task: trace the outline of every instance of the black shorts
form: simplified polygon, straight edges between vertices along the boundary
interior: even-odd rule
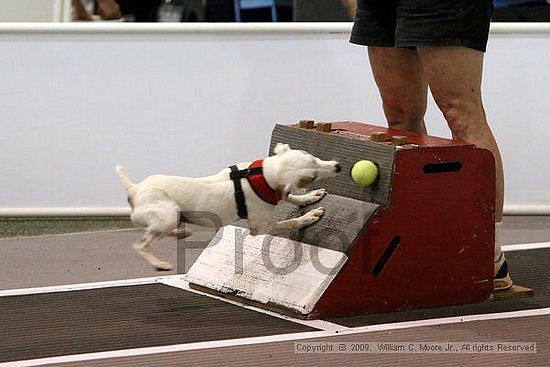
[[[424,46],[462,46],[485,52],[487,43],[491,16],[494,9],[493,0],[358,0],[358,6],[357,13],[351,36],[350,42],[362,45],[381,47],[399,47],[414,48]]]

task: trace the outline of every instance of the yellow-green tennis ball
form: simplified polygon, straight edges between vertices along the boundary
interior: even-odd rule
[[[353,181],[359,185],[364,186],[368,186],[372,184],[376,179],[378,175],[378,169],[376,165],[372,162],[368,160],[360,160],[354,164],[351,170],[351,177]]]

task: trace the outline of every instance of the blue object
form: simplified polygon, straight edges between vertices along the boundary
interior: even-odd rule
[[[503,8],[512,5],[516,5],[532,3],[545,3],[548,1],[544,0],[494,0],[495,9],[496,8]]]
[[[272,21],[276,23],[277,19],[276,0],[234,0],[235,18],[236,22],[241,22],[242,19],[241,14],[241,10],[255,9],[262,8],[271,8],[271,13]]]

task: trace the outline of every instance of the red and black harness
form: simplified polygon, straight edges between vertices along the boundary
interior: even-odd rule
[[[244,219],[248,218],[248,212],[244,192],[242,188],[241,179],[246,178],[251,187],[258,197],[269,204],[276,205],[281,199],[279,192],[269,186],[263,175],[263,160],[256,160],[247,169],[238,170],[236,165],[231,166],[230,177],[234,184],[235,194],[235,198],[239,217]]]

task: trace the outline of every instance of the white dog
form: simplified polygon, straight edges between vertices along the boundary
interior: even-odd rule
[[[246,217],[252,235],[268,233],[276,228],[298,229],[317,222],[324,213],[324,207],[316,208],[297,218],[276,222],[272,218],[278,200],[284,200],[297,205],[307,205],[319,201],[327,192],[323,189],[314,190],[304,195],[292,195],[291,191],[305,186],[321,178],[333,176],[342,170],[340,164],[335,161],[324,161],[304,151],[291,149],[288,144],[277,144],[274,155],[252,163],[242,163],[223,170],[212,176],[198,178],[158,175],[149,176],[136,185],[129,179],[124,167],[117,165],[116,170],[128,195],[128,201],[132,210],[131,219],[134,224],[145,228],[144,236],[133,245],[138,254],[159,271],[172,270],[172,265],[157,258],[152,254],[152,245],[169,234],[187,238],[190,234],[190,230],[178,233],[177,228],[181,221],[189,221],[179,211],[210,213],[216,216],[223,226]]]

